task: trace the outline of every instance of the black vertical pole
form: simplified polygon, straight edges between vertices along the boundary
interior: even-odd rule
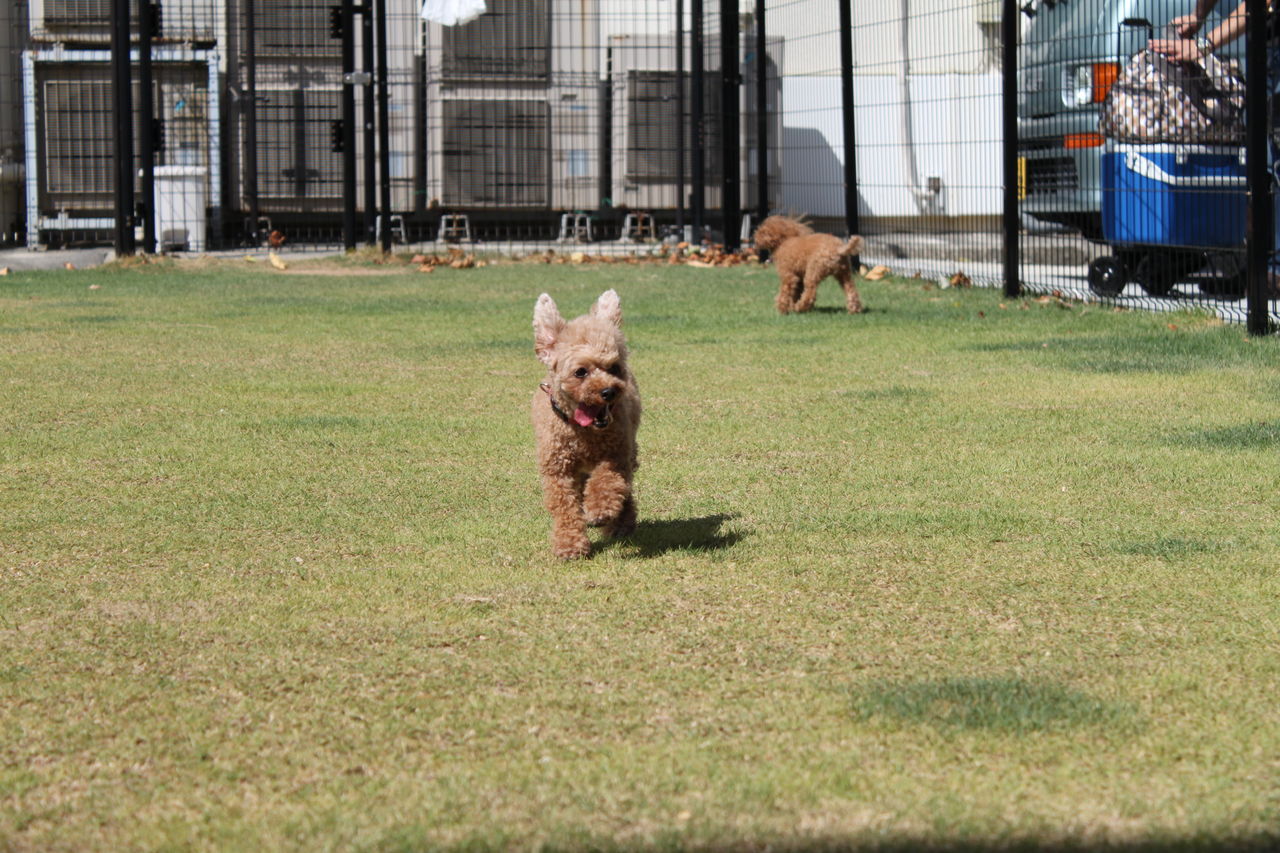
[[[599,118],[597,125],[599,160],[599,178],[597,192],[602,208],[608,199],[609,206],[616,206],[613,196],[613,178],[612,159],[613,151],[612,132],[613,122],[612,118],[613,102],[612,82],[613,78],[612,65],[612,47],[604,47],[604,75],[597,85],[600,96]]]
[[[372,85],[365,85],[362,89],[363,180],[363,214],[364,242],[372,247],[377,241],[377,205],[376,196],[377,184],[375,152],[375,104]],[[362,69],[371,84],[374,76],[375,62],[374,12],[370,7],[371,0],[365,0],[360,9],[362,29]],[[381,227],[386,228],[385,220]]]
[[[740,95],[741,87],[738,0],[720,0],[721,50],[721,148],[723,176],[722,189],[722,211],[724,247],[729,251],[735,251],[740,245],[741,199],[741,114]]]
[[[691,72],[692,76],[691,115],[691,189],[692,241],[695,245],[700,244],[703,238],[705,199],[704,73],[703,0],[691,0]]]
[[[381,250],[385,253],[391,250],[391,226],[390,219],[392,207],[390,177],[389,91],[386,0],[376,0],[377,46],[377,76],[379,181],[380,213],[382,225]]]
[[[245,141],[243,154],[244,160],[244,192],[249,211],[248,236],[254,248],[260,245],[261,239],[258,229],[260,213],[257,154],[256,71],[256,0],[244,0],[244,16],[245,28],[244,37],[246,88],[243,108]]]
[[[849,235],[859,234],[858,189],[853,64],[851,0],[837,0],[839,17],[841,62],[841,93],[842,101],[844,193],[846,228]]]
[[[154,172],[157,140],[154,106],[152,60],[152,44],[156,19],[156,7],[151,0],[139,0],[139,112],[140,116],[139,133],[141,184],[141,207],[143,218],[142,252],[152,254],[156,252],[156,237]]]
[[[356,201],[356,152],[354,80],[354,0],[342,0],[340,11],[342,31],[341,57],[343,78],[342,97],[343,196],[343,245],[346,250],[353,250],[357,244]]]
[[[1005,296],[1015,298],[1021,294],[1020,269],[1020,223],[1018,189],[1017,132],[1017,60],[1019,9],[1017,0],[1003,0],[1001,36],[1002,40],[1002,155],[1003,177],[1003,209]]]
[[[677,136],[676,145],[676,224],[682,239],[685,222],[685,95],[686,88],[684,46],[684,0],[675,0],[676,30],[675,34],[676,66],[676,120],[675,124]]]
[[[136,240],[134,230],[135,215],[132,81],[130,57],[130,0],[113,0],[113,24],[111,34],[111,46],[114,98],[115,220],[115,250],[118,256],[133,256],[136,250]]]
[[[1246,326],[1249,333],[1256,335],[1266,334],[1270,327],[1268,312],[1268,276],[1274,229],[1273,189],[1268,164],[1268,92],[1263,83],[1267,78],[1267,4],[1266,0],[1246,0],[1247,23],[1245,56],[1246,102],[1246,170],[1249,194],[1246,242],[1247,276],[1246,296],[1247,300]]]
[[[293,187],[294,194],[299,198],[306,198],[308,191],[308,147],[305,92],[301,87],[292,91],[293,137],[292,141],[294,166]]]
[[[757,160],[757,222],[768,216],[769,204],[769,149],[768,80],[767,41],[765,0],[756,0],[755,10],[756,32],[755,46],[756,52],[756,108]]]

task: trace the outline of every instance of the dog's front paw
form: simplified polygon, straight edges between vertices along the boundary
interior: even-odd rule
[[[628,496],[624,502],[621,512],[609,529],[609,535],[614,538],[624,538],[634,533],[637,525],[637,516],[635,503],[632,497]]]
[[[589,556],[591,549],[591,543],[585,535],[563,535],[553,537],[552,544],[552,553],[561,560],[568,560],[581,558]]]
[[[597,527],[616,523],[630,498],[626,482],[619,476],[597,476],[589,480],[584,491],[583,502],[583,510],[586,523],[590,526]]]

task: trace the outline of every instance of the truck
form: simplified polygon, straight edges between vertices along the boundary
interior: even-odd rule
[[[1101,175],[1104,140],[1098,129],[1101,107],[1125,60],[1145,46],[1150,37],[1177,38],[1169,22],[1194,10],[1195,0],[1030,0],[1021,8],[1025,19],[1018,54],[1018,187],[1022,213],[1034,221],[1076,229],[1089,239],[1102,239]],[[1223,0],[1206,21],[1200,33],[1208,32],[1236,7],[1238,0]],[[1240,58],[1243,38],[1219,51],[1218,55]]]

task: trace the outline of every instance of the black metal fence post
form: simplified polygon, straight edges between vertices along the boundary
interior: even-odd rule
[[[364,243],[372,247],[378,240],[376,159],[375,130],[376,125],[375,106],[372,86],[367,84],[362,87],[363,182],[363,217]],[[374,11],[370,8],[371,0],[365,0],[358,10],[361,16],[362,50],[362,78],[372,83],[375,71],[375,31]],[[387,227],[384,221],[382,227]]]
[[[386,0],[376,0],[377,57],[376,68],[377,79],[378,135],[380,218],[382,227],[381,248],[382,252],[389,252],[391,247],[391,215],[392,207],[390,177],[390,123],[388,76],[387,15]]]
[[[249,219],[246,236],[255,248],[260,244],[259,224],[260,210],[257,151],[257,90],[256,83],[257,71],[256,48],[256,0],[244,0],[245,93],[240,106],[243,111],[245,140],[243,173],[245,201],[248,207]]]
[[[342,95],[342,126],[343,224],[343,245],[346,250],[353,250],[357,244],[356,201],[356,182],[355,85],[354,28],[355,0],[342,0],[340,8],[341,31]]]
[[[1268,166],[1268,135],[1269,131],[1267,77],[1267,0],[1246,0],[1247,23],[1245,56],[1246,102],[1246,170],[1249,193],[1246,233],[1247,284],[1246,289],[1247,309],[1246,324],[1248,333],[1255,335],[1266,334],[1270,329],[1268,302],[1270,256],[1273,250],[1274,215],[1272,178]]]
[[[675,41],[677,82],[676,93],[676,210],[676,224],[682,240],[685,222],[685,146],[686,142],[685,125],[685,102],[686,80],[684,46],[684,0],[675,0],[675,12],[676,24]]]
[[[757,145],[756,161],[757,171],[757,201],[756,210],[757,222],[768,216],[769,204],[769,173],[768,169],[769,129],[767,75],[768,71],[767,52],[766,14],[766,0],[756,0],[755,6],[756,96],[756,123]]]
[[[691,73],[692,77],[691,112],[691,198],[690,203],[693,233],[691,243],[700,244],[703,238],[705,203],[705,151],[704,82],[704,39],[703,0],[691,0]]]
[[[726,250],[734,252],[740,245],[741,195],[741,144],[740,131],[741,118],[740,95],[741,87],[739,21],[737,0],[720,0],[721,51],[721,150],[723,177],[722,184],[722,205],[723,239]]]
[[[1003,196],[1002,211],[1004,246],[1005,296],[1016,299],[1021,293],[1020,268],[1020,244],[1019,183],[1017,149],[1017,59],[1019,12],[1017,0],[1003,0],[1001,33],[1002,37],[1002,132]]]
[[[118,256],[133,256],[136,250],[135,232],[134,149],[131,60],[130,51],[130,0],[113,0],[113,21],[111,33],[111,49],[113,80],[115,194],[115,226],[114,245]]]
[[[844,197],[846,226],[849,235],[858,234],[860,229],[858,202],[858,184],[856,142],[856,123],[853,78],[852,22],[851,5],[853,0],[838,0],[839,33],[841,60],[841,85],[842,101]]]
[[[142,251],[146,253],[156,253],[157,247],[155,188],[155,165],[157,145],[156,121],[154,109],[152,55],[152,45],[158,10],[152,0],[139,0],[139,138],[139,146],[141,179]]]

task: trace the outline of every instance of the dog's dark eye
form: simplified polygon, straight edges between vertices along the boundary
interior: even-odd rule
[[[612,375],[620,378],[622,375],[622,367],[620,363],[616,363],[607,368],[607,372]]]
[[[585,367],[581,367],[575,370],[573,375],[577,378],[581,379],[586,377],[589,371]]]

